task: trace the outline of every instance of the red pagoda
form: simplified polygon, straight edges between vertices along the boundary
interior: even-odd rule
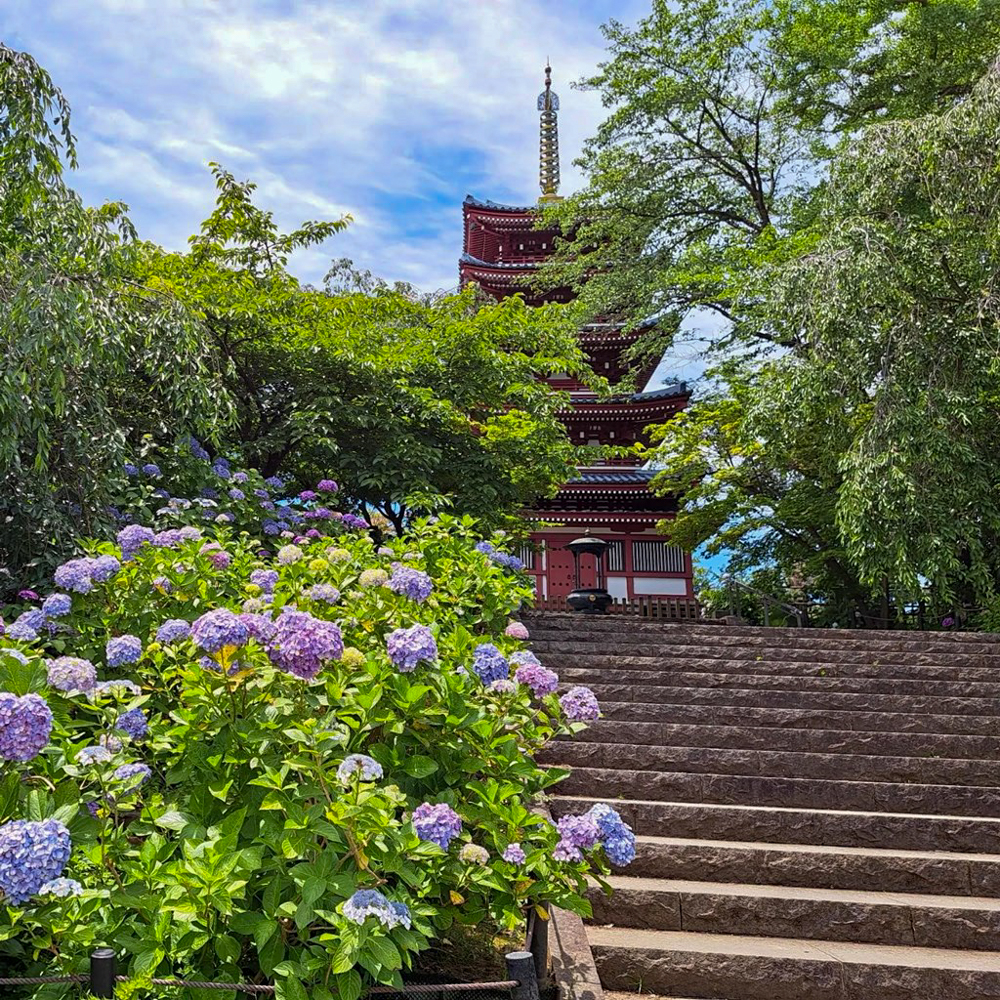
[[[682,549],[666,545],[655,524],[677,511],[674,498],[655,496],[648,487],[655,471],[643,467],[639,459],[611,459],[579,469],[577,477],[562,486],[555,497],[541,500],[525,514],[548,525],[530,536],[537,545],[525,553],[526,566],[535,577],[537,597],[557,602],[574,589],[573,561],[564,544],[586,532],[608,541],[607,589],[618,602],[648,597],[693,598],[691,559]],[[463,205],[464,239],[459,268],[461,284],[473,282],[497,299],[521,293],[529,304],[569,301],[574,295],[569,288],[541,294],[531,287],[533,272],[552,254],[559,232],[537,228],[539,206],[512,206],[466,197]],[[570,394],[571,406],[560,414],[571,440],[578,444],[628,445],[645,440],[644,427],[664,422],[686,406],[690,395],[684,383],[601,398],[579,382],[568,377],[552,377],[549,384]],[[627,373],[624,354],[641,333],[624,331],[620,323],[593,323],[580,329],[579,340],[593,370],[616,386]],[[560,102],[551,87],[551,68],[546,66],[545,90],[539,95],[541,203],[558,200],[559,171],[557,117]],[[592,560],[584,558],[582,587],[594,587]],[[646,385],[656,366],[655,361],[638,373],[637,384]]]

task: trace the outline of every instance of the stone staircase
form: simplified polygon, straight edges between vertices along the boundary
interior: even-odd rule
[[[605,716],[576,740],[555,743],[542,759],[573,768],[550,804],[555,816],[584,812],[595,800],[613,803],[637,833],[637,861],[610,880],[616,892],[610,899],[594,887],[588,937],[605,992],[719,1000],[978,1000],[1000,996],[1000,635],[788,629],[638,622],[632,619],[544,613],[527,619],[535,654],[568,685],[587,684],[599,698]]]

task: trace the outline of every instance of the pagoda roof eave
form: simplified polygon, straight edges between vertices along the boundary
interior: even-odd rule
[[[468,193],[463,201],[463,205],[472,208],[509,213],[529,213],[538,214],[539,210],[538,205],[528,206],[521,206],[499,203],[488,200],[479,199]]]

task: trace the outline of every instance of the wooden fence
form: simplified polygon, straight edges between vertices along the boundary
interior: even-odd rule
[[[608,614],[629,615],[653,620],[668,621],[693,621],[701,618],[701,611],[698,602],[691,598],[648,597],[643,596],[630,599],[616,599],[608,609]],[[566,602],[566,598],[562,596],[545,598],[535,597],[532,609],[539,611],[568,612],[570,610]]]

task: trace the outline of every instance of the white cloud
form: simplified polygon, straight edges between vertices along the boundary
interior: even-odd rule
[[[612,16],[631,21],[648,10],[648,0],[554,0],[493,0],[446,6],[438,0],[139,0],[6,0],[0,11],[0,38],[35,55],[65,91],[74,108],[81,166],[75,182],[87,200],[126,199],[143,236],[177,249],[210,209],[214,191],[206,164],[213,159],[259,184],[259,198],[286,228],[309,218],[355,217],[352,229],[294,260],[301,277],[317,282],[331,257],[347,255],[389,279],[403,278],[426,288],[454,285],[461,238],[461,201],[467,191],[498,200],[529,203],[537,197],[537,96],[546,55],[550,55],[561,98],[563,191],[581,183],[571,161],[603,115],[596,95],[571,91],[569,81],[592,71],[605,52],[598,25]]]

